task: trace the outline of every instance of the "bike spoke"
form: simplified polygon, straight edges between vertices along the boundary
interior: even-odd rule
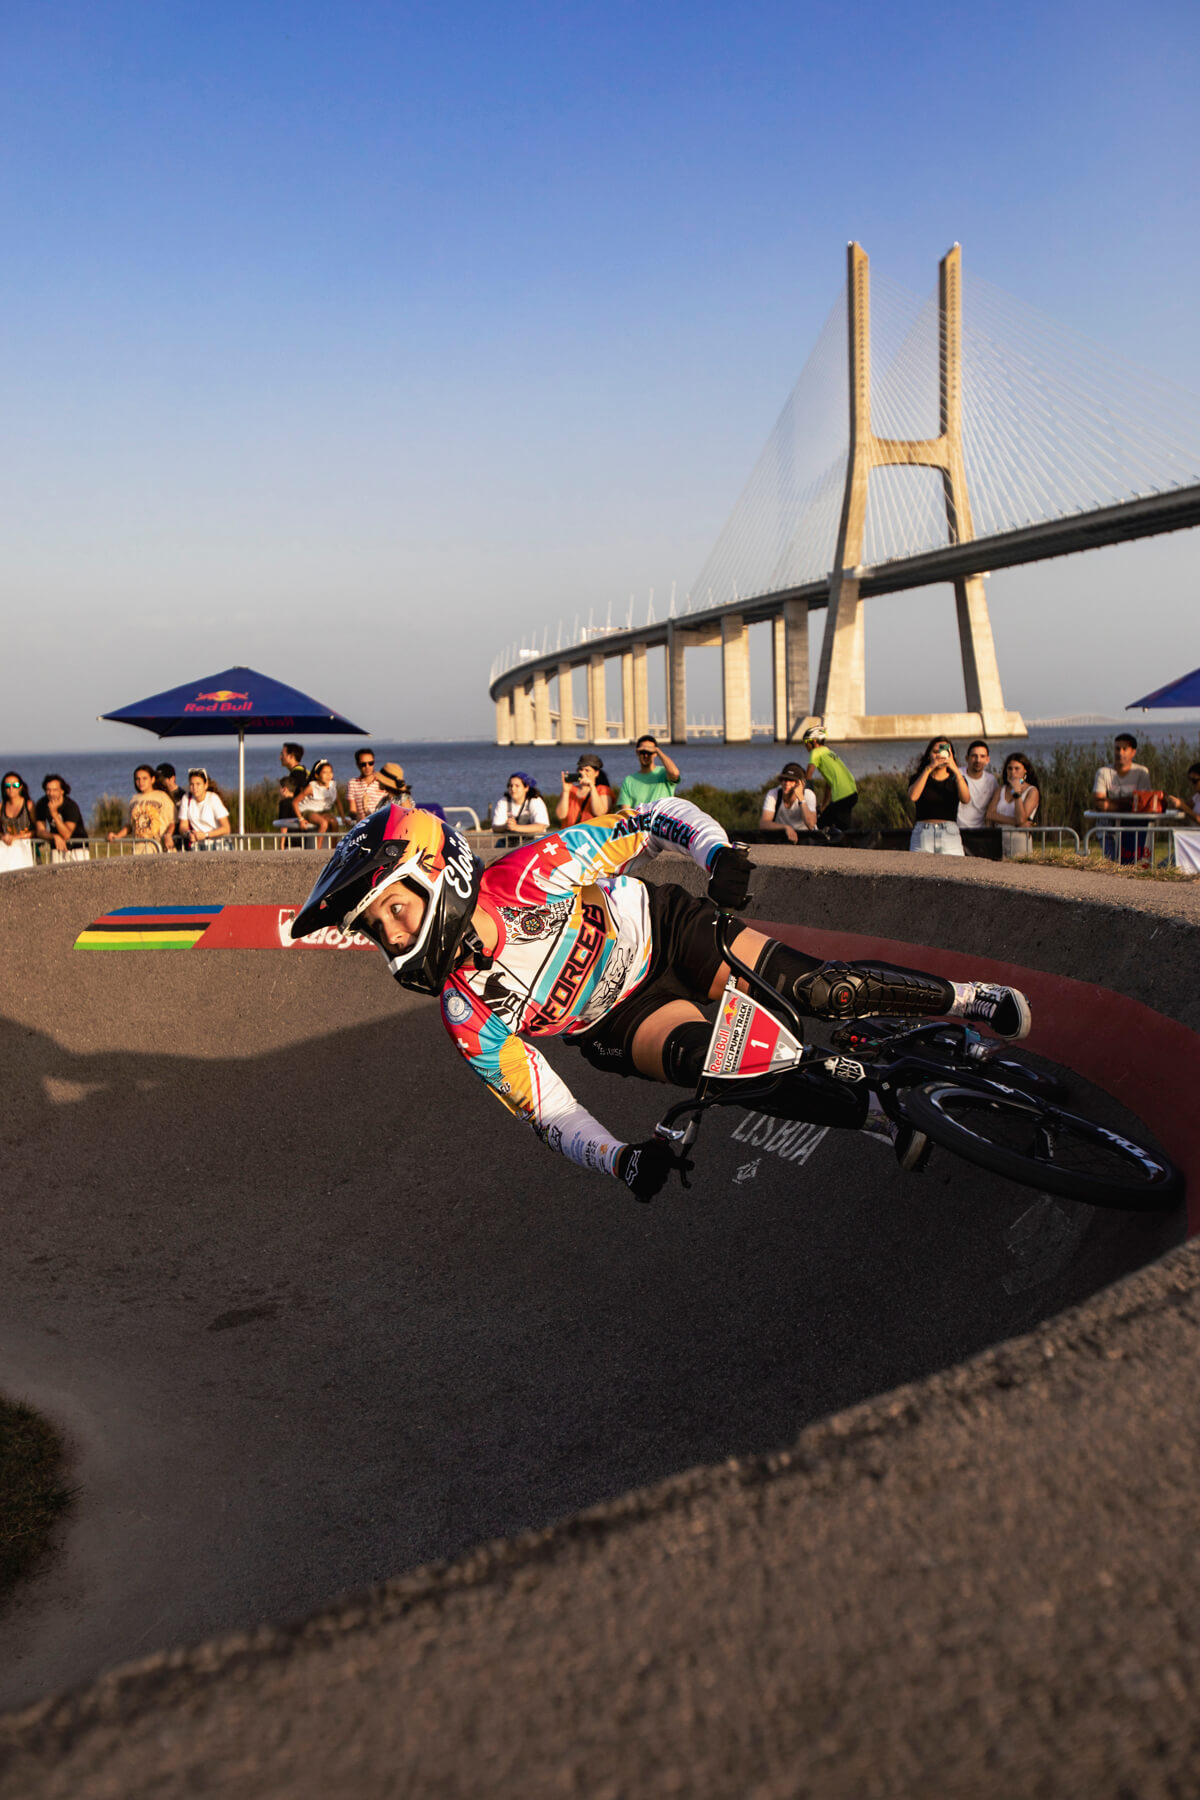
[[[1153,1183],[1156,1178],[1154,1168],[1139,1161],[1122,1142],[1114,1142],[1098,1127],[1047,1111],[1037,1105],[998,1101],[984,1095],[953,1089],[939,1096],[939,1109],[946,1118],[978,1140],[1038,1164],[1051,1165],[1102,1183],[1116,1181]]]

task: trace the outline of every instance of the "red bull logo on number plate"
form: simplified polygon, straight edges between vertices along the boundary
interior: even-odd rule
[[[794,1066],[802,1054],[802,1047],[761,1004],[731,987],[726,993],[717,1016],[708,1048],[704,1070],[705,1075],[725,1078],[761,1076]]]

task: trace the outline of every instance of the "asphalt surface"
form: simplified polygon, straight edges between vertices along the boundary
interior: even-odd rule
[[[1069,1650],[1044,1621],[1072,1614],[1071,1632],[1106,1608],[1165,1653],[1121,1659],[1103,1636],[1086,1662],[1097,1695],[1121,1680],[1168,1747],[1150,1772],[1165,1779],[1193,1688],[1195,1406],[1181,1369],[1195,1352],[1192,1248],[1093,1303],[1084,1323],[954,1369],[1151,1260],[1182,1238],[1183,1217],[1147,1222],[1049,1201],[941,1158],[919,1182],[868,1141],[827,1135],[803,1163],[737,1137],[736,1114],[709,1121],[691,1194],[637,1208],[615,1186],[551,1160],[482,1090],[445,1043],[435,1013],[357,952],[73,953],[74,936],[112,904],[225,900],[294,902],[309,880],[309,858],[180,859],[13,875],[0,892],[9,1254],[0,1273],[0,1381],[67,1424],[82,1501],[58,1564],[0,1616],[0,1706],[22,1708],[122,1663],[167,1653],[66,1701],[44,1703],[0,1728],[0,1794],[393,1792],[402,1769],[423,1792],[922,1792],[917,1776],[957,1704],[963,1778],[1005,1789],[1022,1709],[1090,1718]],[[769,853],[755,910],[1098,979],[1195,1028],[1195,888],[1138,888],[981,865],[942,875],[916,858]],[[596,1113],[624,1135],[643,1134],[664,1095],[557,1060]],[[347,1609],[290,1628],[337,1596],[594,1507],[603,1511],[533,1539],[394,1582]],[[206,1637],[276,1626],[255,1643],[174,1651]],[[1112,1561],[1112,1584],[1088,1590],[1078,1619],[1074,1581]],[[1082,1100],[1119,1119],[1121,1105],[1085,1086]]]

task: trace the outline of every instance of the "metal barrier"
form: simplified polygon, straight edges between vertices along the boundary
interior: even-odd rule
[[[1059,825],[1031,825],[1016,827],[1001,826],[1002,854],[1006,859],[1032,854],[1047,847],[1072,849],[1077,855],[1080,851],[1080,841],[1078,833],[1072,828]]]
[[[336,830],[321,832],[301,832],[290,829],[237,833],[203,840],[186,852],[164,852],[156,840],[90,838],[75,852],[53,857],[49,842],[35,841],[31,846],[31,863],[100,861],[135,856],[152,856],[164,854],[197,854],[236,851],[260,852],[302,850],[330,851],[350,827],[346,826]],[[478,834],[482,832],[478,814],[473,807],[462,805],[443,808],[448,818],[455,814],[470,822],[455,828]]]
[[[1097,847],[1107,859],[1120,864],[1134,864],[1164,868],[1176,866],[1175,847],[1176,827],[1154,822],[1154,816],[1147,814],[1144,823],[1132,824],[1126,822],[1091,826],[1084,839],[1083,849],[1085,856]]]

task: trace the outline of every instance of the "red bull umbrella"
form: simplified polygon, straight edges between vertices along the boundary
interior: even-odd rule
[[[366,731],[314,698],[249,668],[239,665],[100,716],[106,720],[135,726],[163,737],[238,736],[239,745],[238,832],[244,831],[245,734],[281,736],[368,735]]]
[[[1125,710],[1164,708],[1187,708],[1200,707],[1200,669],[1196,669],[1130,704]]]

